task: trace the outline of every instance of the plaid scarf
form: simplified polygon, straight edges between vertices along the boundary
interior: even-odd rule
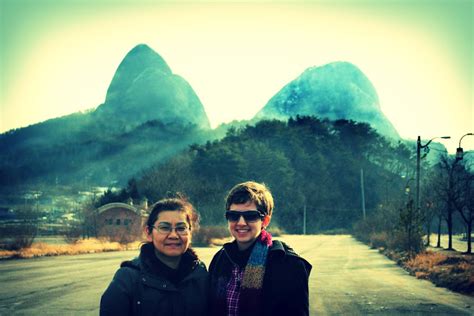
[[[253,248],[244,271],[240,275],[242,279],[239,287],[232,289],[232,283],[236,274],[232,272],[231,282],[229,282],[230,287],[227,288],[228,313],[236,315],[261,315],[261,310],[263,307],[263,283],[265,272],[266,262],[268,251],[272,244],[272,235],[263,229]],[[233,304],[230,304],[229,298],[234,301]]]

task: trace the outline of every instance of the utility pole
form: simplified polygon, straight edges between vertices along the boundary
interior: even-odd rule
[[[303,215],[303,235],[306,235],[306,203],[304,204]]]
[[[363,170],[361,167],[360,172],[361,191],[362,209],[363,215],[363,220],[367,219],[366,218],[365,200],[364,183],[364,179]]]
[[[419,210],[420,208],[420,160],[421,160],[420,156],[420,152],[422,147],[421,143],[421,139],[420,136],[418,136],[417,141],[417,150],[416,155],[417,153],[416,170],[416,209]],[[426,147],[429,143],[425,145]]]

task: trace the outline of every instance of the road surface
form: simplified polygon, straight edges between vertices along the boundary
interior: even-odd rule
[[[351,236],[333,236],[316,235],[312,236],[285,236],[285,240],[314,266],[310,279],[310,297],[311,315],[474,315],[474,298],[436,287],[428,281],[416,279],[379,253],[356,241]],[[121,261],[132,258],[138,251],[124,251],[82,255],[40,258],[36,259],[0,261],[0,315],[97,315],[100,297],[110,281]],[[218,248],[195,248],[207,265]]]

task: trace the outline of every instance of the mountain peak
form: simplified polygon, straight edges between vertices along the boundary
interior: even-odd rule
[[[370,81],[358,67],[349,62],[339,61],[320,66],[309,67],[297,78],[285,86],[273,97],[269,101],[261,111],[257,113],[256,118],[270,118],[285,119],[291,116],[302,115],[313,115],[333,120],[342,119],[349,119],[361,122],[367,122],[381,134],[396,139],[400,138],[398,133],[382,112],[380,108],[378,96],[374,87]]]
[[[135,53],[143,51],[146,51],[151,52],[156,54],[156,52],[147,45],[148,44],[138,44],[133,48],[131,49],[129,53]]]
[[[344,61],[337,61],[321,66],[310,67],[302,74],[301,78],[305,78],[310,80],[316,84],[322,85],[323,83],[328,84],[333,87],[340,86],[341,89],[346,89],[349,87],[358,88],[360,92],[364,92],[369,99],[365,100],[364,103],[369,103],[374,107],[379,108],[379,101],[378,96],[374,87],[370,81],[360,69],[352,63]]]
[[[171,69],[160,55],[146,44],[138,44],[133,48],[129,51],[123,60],[119,68],[123,65],[139,67],[149,67],[151,66],[156,67],[166,73],[171,73]]]
[[[139,44],[128,52],[118,67],[117,70],[107,91],[106,102],[115,101],[116,98],[120,98],[125,89],[131,85],[134,79],[147,70],[152,69],[160,71],[167,75],[171,75],[171,70],[163,58],[146,44]]]
[[[185,124],[190,123],[202,128],[210,129],[210,124],[202,104],[193,89],[185,79],[173,73],[163,58],[146,44],[139,44],[128,52],[118,67],[107,92],[105,103],[98,107],[95,114],[122,120],[138,125],[150,120],[159,120],[166,124],[179,122]]]

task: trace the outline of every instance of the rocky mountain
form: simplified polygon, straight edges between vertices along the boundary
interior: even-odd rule
[[[108,89],[105,102],[96,109],[83,113],[76,113],[0,134],[0,191],[16,185],[68,184],[81,182],[84,186],[93,185],[119,185],[125,183],[132,176],[154,163],[164,160],[193,143],[201,143],[214,138],[205,110],[195,92],[184,79],[173,73],[161,56],[145,45],[138,45],[127,54],[119,66]]]
[[[261,111],[256,114],[255,119],[269,118],[286,119],[291,116],[302,115],[312,115],[333,120],[342,119],[348,119],[361,122],[367,122],[381,134],[390,138],[399,139],[399,134],[391,123],[381,111],[377,94],[374,87],[365,75],[353,64],[346,62],[335,62],[319,67],[312,67],[303,72],[300,76],[285,86],[274,96],[268,102]]]
[[[159,120],[165,123],[173,123],[180,122],[186,124],[190,123],[202,128],[210,129],[210,125],[203,106],[193,89],[183,78],[173,73],[162,57],[146,45],[142,44],[132,49],[125,57],[118,68],[107,91],[105,103],[97,108],[95,115],[108,117],[112,115],[117,119],[141,123],[151,120]]]
[[[64,184],[79,183],[84,186],[93,185],[123,185],[131,177],[154,164],[165,160],[194,143],[203,143],[223,135],[226,129],[236,124],[225,124],[212,131],[204,108],[196,94],[187,82],[173,72],[162,57],[146,45],[138,45],[128,53],[118,67],[107,91],[105,102],[87,113],[76,113],[0,134],[0,191],[17,185],[32,184],[38,185],[46,183]],[[275,118],[284,119],[298,114],[325,117],[332,119],[350,119],[369,123],[383,134],[398,139],[396,131],[380,110],[378,98],[373,86],[361,71],[352,64],[338,62],[319,67],[310,68],[276,94],[251,122],[264,118]]]

